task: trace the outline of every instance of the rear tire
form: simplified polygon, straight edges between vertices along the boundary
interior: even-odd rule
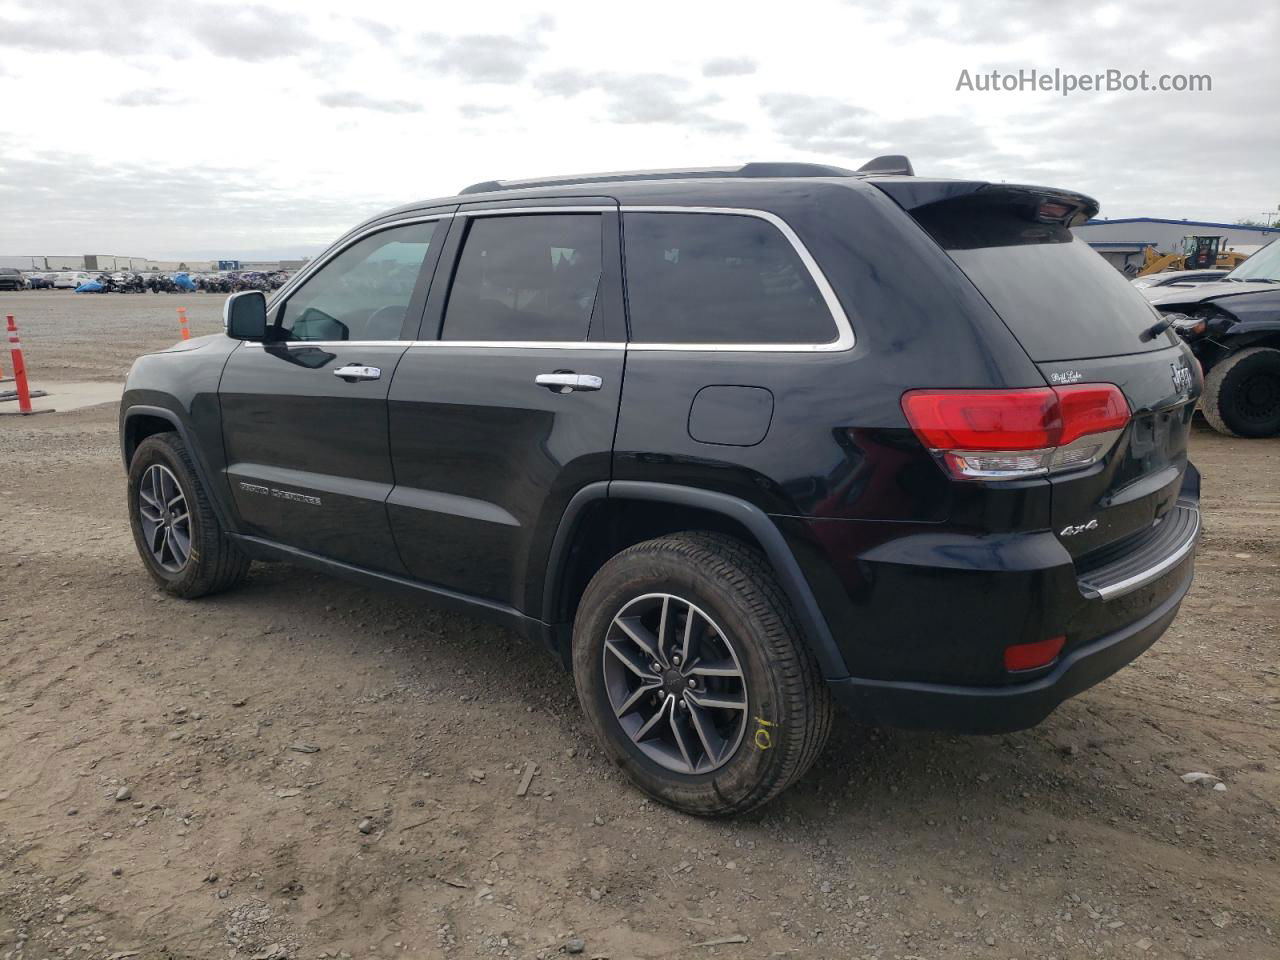
[[[733,538],[709,533],[689,533],[660,537],[628,548],[610,559],[589,582],[574,620],[573,667],[578,696],[588,720],[608,755],[641,790],[677,810],[704,817],[742,814],[767,802],[802,776],[821,752],[829,733],[833,714],[830,692],[801,634],[786,598],[761,554]],[[626,712],[618,708],[637,694],[637,706]],[[696,622],[686,642],[684,624]],[[657,647],[657,656],[643,654],[647,647]],[[651,733],[643,728],[658,714]]]
[[[1216,431],[1231,436],[1253,438],[1269,437],[1280,433],[1280,349],[1254,346],[1232,354],[1212,368],[1206,377],[1201,407],[1206,419]]]
[[[190,599],[226,590],[245,578],[251,561],[223,531],[184,444],[176,433],[165,432],[149,436],[140,443],[131,460],[128,478],[129,514],[135,542],[145,567],[160,587],[174,596]]]

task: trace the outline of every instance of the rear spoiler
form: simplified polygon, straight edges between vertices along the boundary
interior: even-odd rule
[[[916,211],[934,204],[948,203],[959,206],[1002,207],[1014,210],[1029,220],[1062,224],[1067,227],[1077,226],[1096,216],[1099,210],[1099,201],[1082,193],[1032,185],[998,184],[982,181],[944,180],[923,180],[912,177],[889,177],[874,177],[867,181],[883,191],[905,210]]]

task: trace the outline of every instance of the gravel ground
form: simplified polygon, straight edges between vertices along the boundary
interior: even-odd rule
[[[1192,452],[1205,477],[1206,531],[1195,586],[1170,632],[1135,664],[1064,706],[1038,729],[999,737],[955,737],[841,725],[815,770],[758,815],[731,822],[699,822],[645,801],[621,780],[584,734],[570,680],[537,648],[477,621],[281,566],[257,566],[248,585],[225,596],[187,603],[157,594],[135,555],[126,520],[114,406],[0,423],[0,959],[421,957],[802,958],[1280,958],[1280,593],[1280,441],[1233,441],[1198,428]],[[118,379],[135,354],[176,340],[175,307],[187,306],[197,334],[218,329],[219,296],[0,294],[0,311],[18,315],[34,379]],[[1186,772],[1211,772],[1227,789],[1182,782]],[[538,765],[528,796],[515,796],[525,763]]]
[[[62,289],[0,293],[0,314],[13,314],[16,320],[33,389],[38,388],[41,377],[52,381],[123,380],[136,356],[169,346],[181,337],[177,311],[180,306],[187,311],[189,331],[193,337],[221,331],[224,295],[195,293],[173,294],[77,294]],[[7,351],[0,360],[0,367],[10,374]]]

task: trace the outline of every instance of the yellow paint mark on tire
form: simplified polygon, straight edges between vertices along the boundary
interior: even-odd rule
[[[758,750],[767,750],[771,748],[772,744],[770,728],[774,727],[775,724],[759,717],[755,717],[757,728],[754,734],[754,743]]]

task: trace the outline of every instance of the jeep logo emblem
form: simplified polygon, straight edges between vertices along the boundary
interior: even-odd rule
[[[1180,363],[1171,363],[1172,379],[1175,389],[1178,393],[1188,392],[1192,389],[1193,379],[1192,373],[1189,367],[1184,361]]]
[[[1098,528],[1098,520],[1095,518],[1083,524],[1077,525],[1068,525],[1061,530],[1059,535],[1062,537],[1070,537],[1086,531]]]

